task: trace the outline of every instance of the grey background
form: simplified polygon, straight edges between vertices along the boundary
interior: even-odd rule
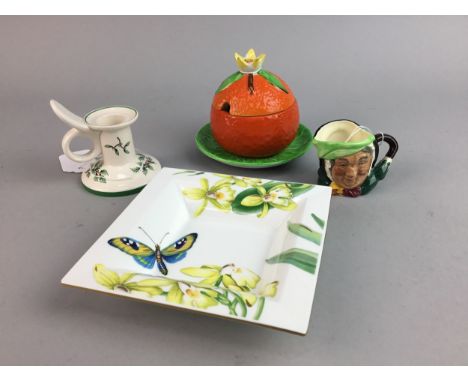
[[[468,309],[467,190],[468,21],[467,17],[1,17],[0,22],[0,311],[0,364],[236,364],[468,364]],[[60,279],[134,197],[101,198],[83,191],[77,174],[62,174],[59,164],[60,140],[68,128],[53,115],[47,102],[53,97],[80,114],[107,104],[130,104],[142,113],[133,130],[138,148],[155,155],[166,166],[186,168],[315,183],[318,162],[313,151],[297,160],[279,168],[255,171],[230,168],[202,156],[193,143],[194,134],[209,118],[210,101],[219,82],[235,70],[233,51],[245,52],[251,46],[268,55],[265,67],[280,74],[294,90],[301,107],[301,120],[312,129],[335,118],[350,118],[375,130],[392,134],[400,141],[400,150],[388,176],[370,195],[356,199],[333,198],[328,231],[308,336],[302,337],[254,326],[172,310],[59,286]]]

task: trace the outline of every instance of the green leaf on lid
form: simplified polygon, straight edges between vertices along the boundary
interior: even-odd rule
[[[216,91],[216,93],[218,93],[223,90],[230,86],[232,84],[237,81],[243,77],[243,73],[239,72],[236,72],[231,75],[222,82]]]
[[[281,82],[278,77],[277,77],[272,73],[262,69],[257,73],[261,76],[266,79],[269,83],[285,92],[285,93],[289,93],[288,91]]]

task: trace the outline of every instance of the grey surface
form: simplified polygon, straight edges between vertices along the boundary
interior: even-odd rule
[[[468,17],[1,17],[0,22],[0,254],[0,364],[8,364],[364,364],[468,364],[467,154],[468,80]],[[101,198],[83,191],[77,174],[63,174],[59,166],[60,140],[68,128],[53,115],[47,103],[52,96],[81,115],[95,107],[111,104],[134,105],[142,114],[133,131],[138,147],[158,157],[162,165],[315,183],[318,162],[313,151],[298,160],[280,168],[255,171],[230,168],[202,156],[193,143],[194,134],[208,120],[211,98],[219,82],[235,70],[233,51],[245,52],[250,46],[268,55],[265,67],[282,75],[294,90],[300,104],[303,123],[314,129],[325,121],[347,116],[375,130],[392,134],[400,141],[400,150],[388,176],[373,193],[358,199],[333,198],[325,247],[308,336],[302,337],[267,329],[148,305],[60,286],[60,279],[134,197]]]

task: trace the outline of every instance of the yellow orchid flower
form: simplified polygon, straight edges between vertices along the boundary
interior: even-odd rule
[[[166,299],[168,302],[178,304],[182,304],[183,300],[184,293],[183,292],[180,288],[179,284],[177,282],[172,285],[172,286],[168,292]]]
[[[246,268],[237,267],[233,267],[230,276],[236,283],[240,287],[247,287],[251,289],[255,288],[257,284],[260,280],[260,276],[259,276],[254,272]]]
[[[201,267],[189,267],[181,269],[181,272],[189,276],[194,277],[199,277],[204,279],[198,283],[209,285],[215,285],[219,278],[221,273],[221,267],[205,265]]]
[[[249,186],[256,186],[261,185],[262,181],[262,180],[257,178],[243,177],[238,177],[230,175],[220,174],[213,174],[224,179],[230,182],[231,185],[235,184],[237,186],[245,188]]]
[[[240,287],[246,287],[252,289],[256,287],[261,278],[254,272],[246,268],[238,267],[233,264],[228,264],[222,267],[212,266],[205,265],[201,267],[192,267],[182,268],[181,272],[192,277],[203,278],[199,284],[214,285],[218,286],[222,282],[225,287],[228,288],[232,285]]]
[[[207,289],[203,289],[192,286],[186,289],[183,301],[184,304],[193,307],[204,309],[208,308],[212,306],[216,306],[218,303],[215,298],[217,296],[217,292]]]
[[[205,288],[201,286],[196,286],[192,284],[188,284],[183,282],[179,283],[176,282],[170,289],[166,297],[166,300],[171,303],[177,304],[181,304],[193,307],[204,309],[217,305],[218,303],[215,298],[218,294],[216,291]]]
[[[277,292],[278,281],[274,281],[259,288],[261,277],[249,269],[238,267],[233,264],[228,264],[224,266],[214,265],[204,265],[200,267],[189,267],[181,269],[182,274],[203,279],[199,282],[176,280],[163,277],[155,277],[144,279],[139,278],[144,275],[136,273],[124,273],[120,275],[116,272],[107,268],[102,264],[96,264],[93,268],[93,274],[96,282],[107,289],[132,293],[136,292],[145,293],[150,297],[162,296],[169,303],[195,308],[206,309],[220,305],[227,307],[230,315],[246,317],[249,308],[257,307],[253,319],[258,321],[263,311],[266,298],[275,296]]]
[[[126,273],[120,276],[115,272],[107,268],[101,264],[97,264],[94,266],[93,273],[94,277],[97,283],[111,290],[121,290],[129,293],[133,291],[146,293],[151,297],[159,295],[163,293],[162,287],[174,284],[172,280],[163,278],[157,279],[147,279],[134,282],[129,281],[137,274],[133,273]]]
[[[260,290],[258,294],[261,296],[268,297],[275,297],[277,293],[277,287],[279,283],[277,280],[266,285],[261,289]]]
[[[257,299],[257,297],[254,293],[245,291],[240,287],[235,285],[231,285],[228,289],[240,295],[240,296],[247,305],[248,307],[252,307],[256,303]]]
[[[235,191],[231,189],[229,180],[223,179],[217,182],[210,188],[207,178],[200,179],[201,188],[187,188],[183,189],[183,195],[187,198],[193,200],[202,200],[202,203],[194,213],[195,217],[199,216],[205,209],[209,201],[215,208],[227,213],[231,208],[231,204],[235,197]]]
[[[287,211],[293,210],[297,207],[296,203],[292,199],[293,195],[289,187],[283,183],[279,185],[275,186],[268,191],[263,186],[256,186],[257,192],[258,193],[247,196],[241,201],[241,205],[247,207],[262,206],[262,211],[257,216],[261,218],[265,217],[271,207]]]
[[[245,56],[241,56],[239,53],[235,52],[235,59],[239,69],[243,73],[255,73],[262,69],[262,65],[266,57],[266,54],[261,54],[257,57],[255,53],[254,49],[249,49]]]

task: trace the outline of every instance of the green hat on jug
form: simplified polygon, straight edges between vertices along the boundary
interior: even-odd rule
[[[326,123],[318,129],[312,142],[317,149],[319,158],[330,160],[348,156],[356,153],[360,151],[365,147],[371,144],[375,140],[375,136],[361,126],[354,122],[349,120],[337,120]]]

